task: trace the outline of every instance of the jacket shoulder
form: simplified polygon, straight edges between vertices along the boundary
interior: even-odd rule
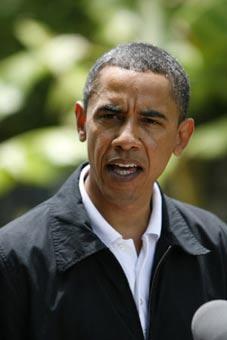
[[[50,264],[54,254],[50,245],[48,233],[49,213],[49,203],[46,201],[15,220],[0,228],[0,288],[1,292],[0,301],[0,323],[1,333],[4,339],[18,339],[27,338],[29,314],[28,306],[31,300],[30,299],[29,293],[38,282],[37,277],[41,283],[39,295],[41,300],[41,294],[44,290],[46,279],[43,273],[50,271]]]
[[[37,235],[43,233],[47,226],[50,214],[49,211],[50,209],[49,200],[48,200],[35,207],[28,212],[21,216],[10,222],[6,225],[0,228],[0,246],[4,244],[6,247],[7,243],[10,247],[14,244],[18,246],[23,242],[23,249],[26,242],[30,243],[34,237],[37,237]]]
[[[0,229],[0,269],[15,276],[19,272],[22,270],[24,272],[25,268],[30,268],[36,263],[33,258],[50,258],[52,252],[51,249],[51,245],[49,228],[50,212],[49,201],[46,201],[31,210],[27,213],[9,223],[1,228]]]
[[[202,208],[186,203],[173,199],[171,199],[177,208],[184,216],[189,218],[198,222],[215,223],[213,222],[223,225],[227,226],[224,221],[221,220],[218,216],[211,212]]]
[[[218,216],[211,212],[196,206],[173,199],[170,199],[189,227],[195,234],[202,236],[202,235],[209,239],[213,243],[220,244],[220,238],[224,239],[227,246],[227,224],[222,220]]]

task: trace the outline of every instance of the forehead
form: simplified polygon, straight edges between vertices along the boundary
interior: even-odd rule
[[[131,70],[124,69],[116,66],[105,66],[100,72],[94,85],[93,94],[102,94],[107,91],[118,94],[125,92],[126,90],[130,90],[134,94],[147,96],[158,96],[162,95],[170,98],[171,92],[171,84],[168,78],[161,74],[154,73],[151,71],[143,72],[139,72]]]
[[[89,105],[101,103],[103,101],[109,101],[124,105],[124,103],[131,101],[147,106],[163,106],[163,110],[168,110],[170,107],[178,112],[177,106],[172,94],[171,84],[168,78],[164,75],[155,73],[151,71],[143,72],[139,72],[125,69],[115,66],[105,66],[100,72],[95,82],[90,100]]]
[[[155,73],[151,71],[142,72],[121,68],[117,66],[105,66],[99,73],[98,79],[100,84],[107,83],[112,86],[117,85],[118,87],[121,82],[123,86],[125,82],[125,81],[129,81],[133,82],[129,85],[132,85],[136,79],[137,85],[141,85],[145,82],[143,81],[156,83],[160,82],[167,86],[169,88],[170,84],[169,80],[163,75],[161,74]]]

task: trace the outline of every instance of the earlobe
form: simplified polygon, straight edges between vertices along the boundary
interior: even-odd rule
[[[178,128],[178,134],[176,144],[174,151],[173,151],[176,156],[180,156],[181,154],[188,144],[193,133],[194,129],[194,121],[192,118],[188,118],[181,122]]]
[[[86,141],[86,132],[81,130],[78,132],[79,136],[79,140],[82,142]]]
[[[77,125],[77,129],[80,141],[83,142],[86,140],[86,131],[85,127],[86,119],[86,115],[83,104],[82,102],[78,101],[75,105],[75,113]]]

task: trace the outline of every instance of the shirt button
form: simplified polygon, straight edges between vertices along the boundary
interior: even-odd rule
[[[143,299],[141,297],[139,300],[139,304],[142,305],[143,305]]]

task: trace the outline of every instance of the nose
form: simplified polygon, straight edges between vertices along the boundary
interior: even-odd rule
[[[125,122],[125,124],[121,126],[116,136],[113,140],[112,142],[112,146],[116,148],[120,148],[124,150],[136,149],[140,148],[141,144],[141,141],[139,137],[139,128],[136,123],[137,122],[132,121],[128,120],[130,121]]]

